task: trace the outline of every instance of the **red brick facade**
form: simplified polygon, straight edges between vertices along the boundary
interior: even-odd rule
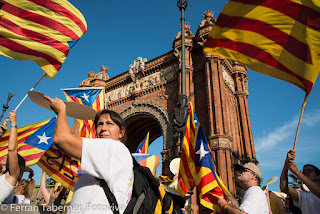
[[[236,194],[236,189],[234,177],[234,164],[244,160],[250,160],[256,162],[256,159],[251,126],[247,99],[248,95],[247,74],[245,67],[222,57],[210,54],[204,54],[202,51],[205,40],[215,22],[210,14],[204,14],[205,19],[201,22],[195,35],[186,26],[186,88],[188,100],[193,103],[195,110],[205,132],[210,145],[214,162],[216,169],[222,180],[232,193]],[[88,79],[84,80],[80,86],[105,86],[106,107],[119,112],[126,122],[128,134],[127,147],[133,152],[149,130],[151,142],[163,134],[162,168],[164,174],[170,174],[169,167],[170,161],[177,156],[179,149],[178,139],[174,136],[174,109],[177,104],[181,81],[180,74],[181,32],[175,37],[172,50],[149,61],[139,58],[135,64],[131,65],[129,70],[110,79],[106,73],[106,67],[101,67],[101,72],[97,74],[90,73]],[[197,194],[192,194],[192,213],[205,212],[197,204]],[[74,130],[78,128],[74,125]]]

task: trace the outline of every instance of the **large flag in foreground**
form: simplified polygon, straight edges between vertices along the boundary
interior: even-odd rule
[[[59,150],[54,146],[52,146],[41,158],[37,164],[40,167],[54,180],[58,182],[63,186],[73,191],[74,190],[74,186],[79,177],[80,164],[79,160],[70,157]]]
[[[144,139],[139,145],[135,153],[137,153],[148,154],[149,140],[149,133],[151,132],[148,132]]]
[[[305,91],[307,96],[310,92],[314,84],[319,73],[320,67],[320,0],[314,0],[233,0],[229,0],[220,14],[218,19],[207,38],[204,51],[223,56],[241,63],[258,72],[272,76],[296,85]]]
[[[56,117],[50,119],[22,127],[17,129],[18,139],[18,152],[26,161],[26,165],[29,166],[36,164],[44,153],[53,145],[53,140],[52,142],[53,137],[56,120]],[[7,131],[0,139],[0,159],[7,155],[8,155],[8,142],[10,134],[10,131]]]
[[[190,104],[190,110],[187,122],[181,155],[177,187],[180,194],[183,198],[187,194],[188,190],[193,189],[196,185],[198,187],[200,202],[202,205],[208,208],[219,212],[221,210],[217,204],[218,197],[227,199],[227,194],[231,195],[227,189],[223,184],[216,173],[213,164],[208,146],[208,143],[202,128],[194,111],[191,102]]]
[[[80,103],[81,104],[88,106],[92,108],[98,112],[104,109],[104,88],[102,87],[84,87],[84,88],[62,89],[66,97],[67,101]],[[80,134],[81,137],[92,138],[96,138],[96,134],[95,130],[93,126],[93,121],[95,120],[91,119],[93,120],[86,120],[88,121],[81,120],[77,120],[80,126],[79,130]]]
[[[4,4],[0,11],[0,54],[12,58],[20,60],[33,60],[43,69],[50,78],[54,77],[61,67],[67,56],[69,51],[73,46],[87,30],[87,24],[82,14],[67,0],[0,0]]]

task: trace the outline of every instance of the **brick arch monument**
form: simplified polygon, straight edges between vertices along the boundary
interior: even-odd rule
[[[186,65],[186,92],[188,101],[192,102],[197,115],[209,142],[216,170],[231,193],[236,194],[237,190],[234,178],[234,164],[247,160],[257,162],[255,152],[247,100],[248,92],[247,71],[245,67],[235,62],[213,54],[204,54],[202,50],[207,36],[215,23],[212,11],[206,11],[203,15],[203,20],[199,25],[195,35],[190,30],[190,24],[185,25]],[[172,50],[150,60],[139,57],[129,66],[130,69],[112,78],[106,74],[108,67],[101,65],[101,71],[97,74],[90,72],[88,77],[79,86],[105,87],[105,106],[120,113],[126,122],[128,134],[127,144],[131,152],[135,150],[148,131],[150,131],[150,143],[163,134],[162,167],[162,173],[170,176],[169,165],[170,161],[177,156],[180,149],[180,144],[174,126],[174,117],[181,86],[181,31],[174,37]],[[203,212],[202,207],[197,205],[197,194],[193,194],[191,207],[194,213]]]

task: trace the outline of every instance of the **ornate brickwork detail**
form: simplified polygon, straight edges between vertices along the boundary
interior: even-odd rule
[[[229,138],[219,137],[218,138],[210,139],[210,144],[212,149],[230,149],[230,151],[232,147],[231,142]]]
[[[104,65],[102,65],[100,66],[101,72],[97,73],[94,77],[94,79],[106,81],[109,80],[109,77],[107,73],[106,73],[109,69],[109,67]]]
[[[82,84],[81,82],[80,87],[86,87],[90,86],[92,80],[94,79],[95,73],[90,71],[89,73],[88,71],[88,78],[82,81]]]
[[[188,37],[194,37],[194,35],[190,29],[191,27],[190,23],[186,23],[185,26],[185,36]],[[178,32],[176,36],[175,35],[175,40],[179,39],[181,36],[181,32],[182,31]]]
[[[105,94],[106,100],[107,102],[111,102],[120,99],[133,95],[134,95],[149,88],[154,86],[160,83],[163,78],[162,77],[161,72],[157,72],[146,77],[144,77],[140,79],[135,79],[135,81],[128,84],[127,85],[109,92]]]
[[[146,58],[138,57],[137,57],[135,61],[134,59],[134,63],[129,65],[129,74],[136,74],[140,71],[138,70],[143,70],[145,68],[145,64],[147,61],[147,59]]]
[[[234,92],[234,81],[233,79],[224,66],[222,66],[222,72],[224,80],[224,81],[228,87],[232,91]]]
[[[199,25],[199,29],[200,28],[206,25],[213,25],[216,21],[217,20],[213,18],[214,14],[215,13],[211,10],[212,11],[206,10],[207,11],[203,12],[203,16],[204,20],[203,19]]]
[[[139,93],[149,89],[153,87],[162,83],[170,81],[176,78],[176,70],[177,70],[176,66],[170,66],[150,75],[145,77],[141,77],[140,79],[136,78],[135,77],[134,81],[124,86],[108,92],[105,95],[106,101],[108,102],[112,102],[126,97],[135,96],[139,96]]]
[[[248,93],[249,93],[248,90],[248,81],[246,77],[243,81],[243,87],[245,92]]]
[[[161,78],[163,78],[163,80],[168,81],[170,81],[176,78],[177,75],[176,74],[178,69],[176,65],[174,65],[163,69],[159,72],[161,72]]]

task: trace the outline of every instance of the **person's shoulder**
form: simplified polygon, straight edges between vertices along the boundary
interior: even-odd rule
[[[297,190],[298,194],[305,197],[312,198],[313,198],[320,201],[320,199],[311,192],[309,191]]]
[[[265,194],[263,190],[262,190],[260,186],[253,186],[249,188],[248,191],[256,193],[260,193],[261,195],[261,193]]]
[[[84,145],[88,147],[89,145],[91,148],[91,144],[94,145],[94,144],[98,146],[99,147],[94,147],[101,149],[101,147],[111,148],[120,151],[118,152],[124,151],[124,152],[128,151],[130,153],[128,148],[125,145],[125,144],[119,141],[111,139],[101,138],[96,138],[92,139],[88,138],[83,138],[83,141]]]

